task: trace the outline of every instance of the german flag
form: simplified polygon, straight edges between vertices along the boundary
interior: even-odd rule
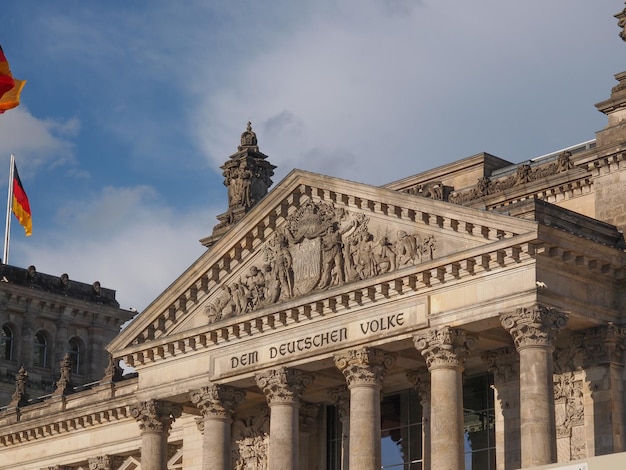
[[[25,230],[26,236],[32,235],[32,224],[31,211],[28,198],[20,180],[16,165],[14,163],[13,174],[13,190],[12,211]]]
[[[9,64],[0,45],[0,114],[4,113],[7,110],[17,107],[20,102],[20,94],[26,82],[25,80],[14,79],[10,70]]]

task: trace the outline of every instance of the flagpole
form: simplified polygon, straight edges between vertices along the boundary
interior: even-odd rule
[[[8,188],[7,204],[6,219],[5,234],[4,245],[4,249],[2,261],[4,264],[8,264],[9,250],[10,235],[11,217],[11,208],[13,196],[13,189],[14,167],[15,167],[14,160],[14,156],[15,155],[11,154],[10,161],[10,166]]]

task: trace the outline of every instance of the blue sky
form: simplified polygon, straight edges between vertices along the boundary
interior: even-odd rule
[[[616,15],[625,5],[616,0],[528,0],[524,2],[425,0],[276,0],[272,2],[212,0],[107,0],[5,0],[0,11],[0,40],[15,77],[27,80],[21,106],[0,116],[0,189],[5,195],[10,153],[14,154],[33,210],[33,236],[25,238],[21,227],[13,221],[9,264],[25,267],[33,264],[40,271],[86,282],[98,281],[115,290],[122,307],[144,308],[205,250],[197,241],[210,234],[227,202],[219,166],[234,152],[248,120],[252,121],[261,149],[277,167],[275,184],[294,167],[373,184],[382,184],[484,151],[516,163],[594,138],[608,121],[593,105],[608,98],[615,74],[624,70],[626,46],[619,38]]]

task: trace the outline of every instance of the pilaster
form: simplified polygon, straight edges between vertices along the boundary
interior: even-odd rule
[[[520,418],[519,381],[519,355],[514,348],[508,347],[486,352],[482,355],[482,359],[488,364],[488,369],[494,376],[495,405],[496,470],[509,470],[521,468]]]
[[[423,462],[422,466],[424,470],[431,470],[431,436],[430,432],[431,412],[431,382],[430,373],[427,367],[423,367],[416,370],[407,372],[407,378],[409,382],[417,391],[422,409],[422,458]]]

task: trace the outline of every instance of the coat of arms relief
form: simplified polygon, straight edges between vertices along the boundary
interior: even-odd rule
[[[436,239],[433,235],[423,236],[403,230],[393,230],[382,224],[374,225],[369,217],[361,213],[354,213],[326,202],[307,201],[295,212],[288,217],[284,225],[277,228],[262,248],[262,262],[251,266],[246,274],[240,275],[239,279],[221,287],[221,291],[205,310],[210,323],[242,314],[313,292],[372,277],[433,259],[436,248]]]

